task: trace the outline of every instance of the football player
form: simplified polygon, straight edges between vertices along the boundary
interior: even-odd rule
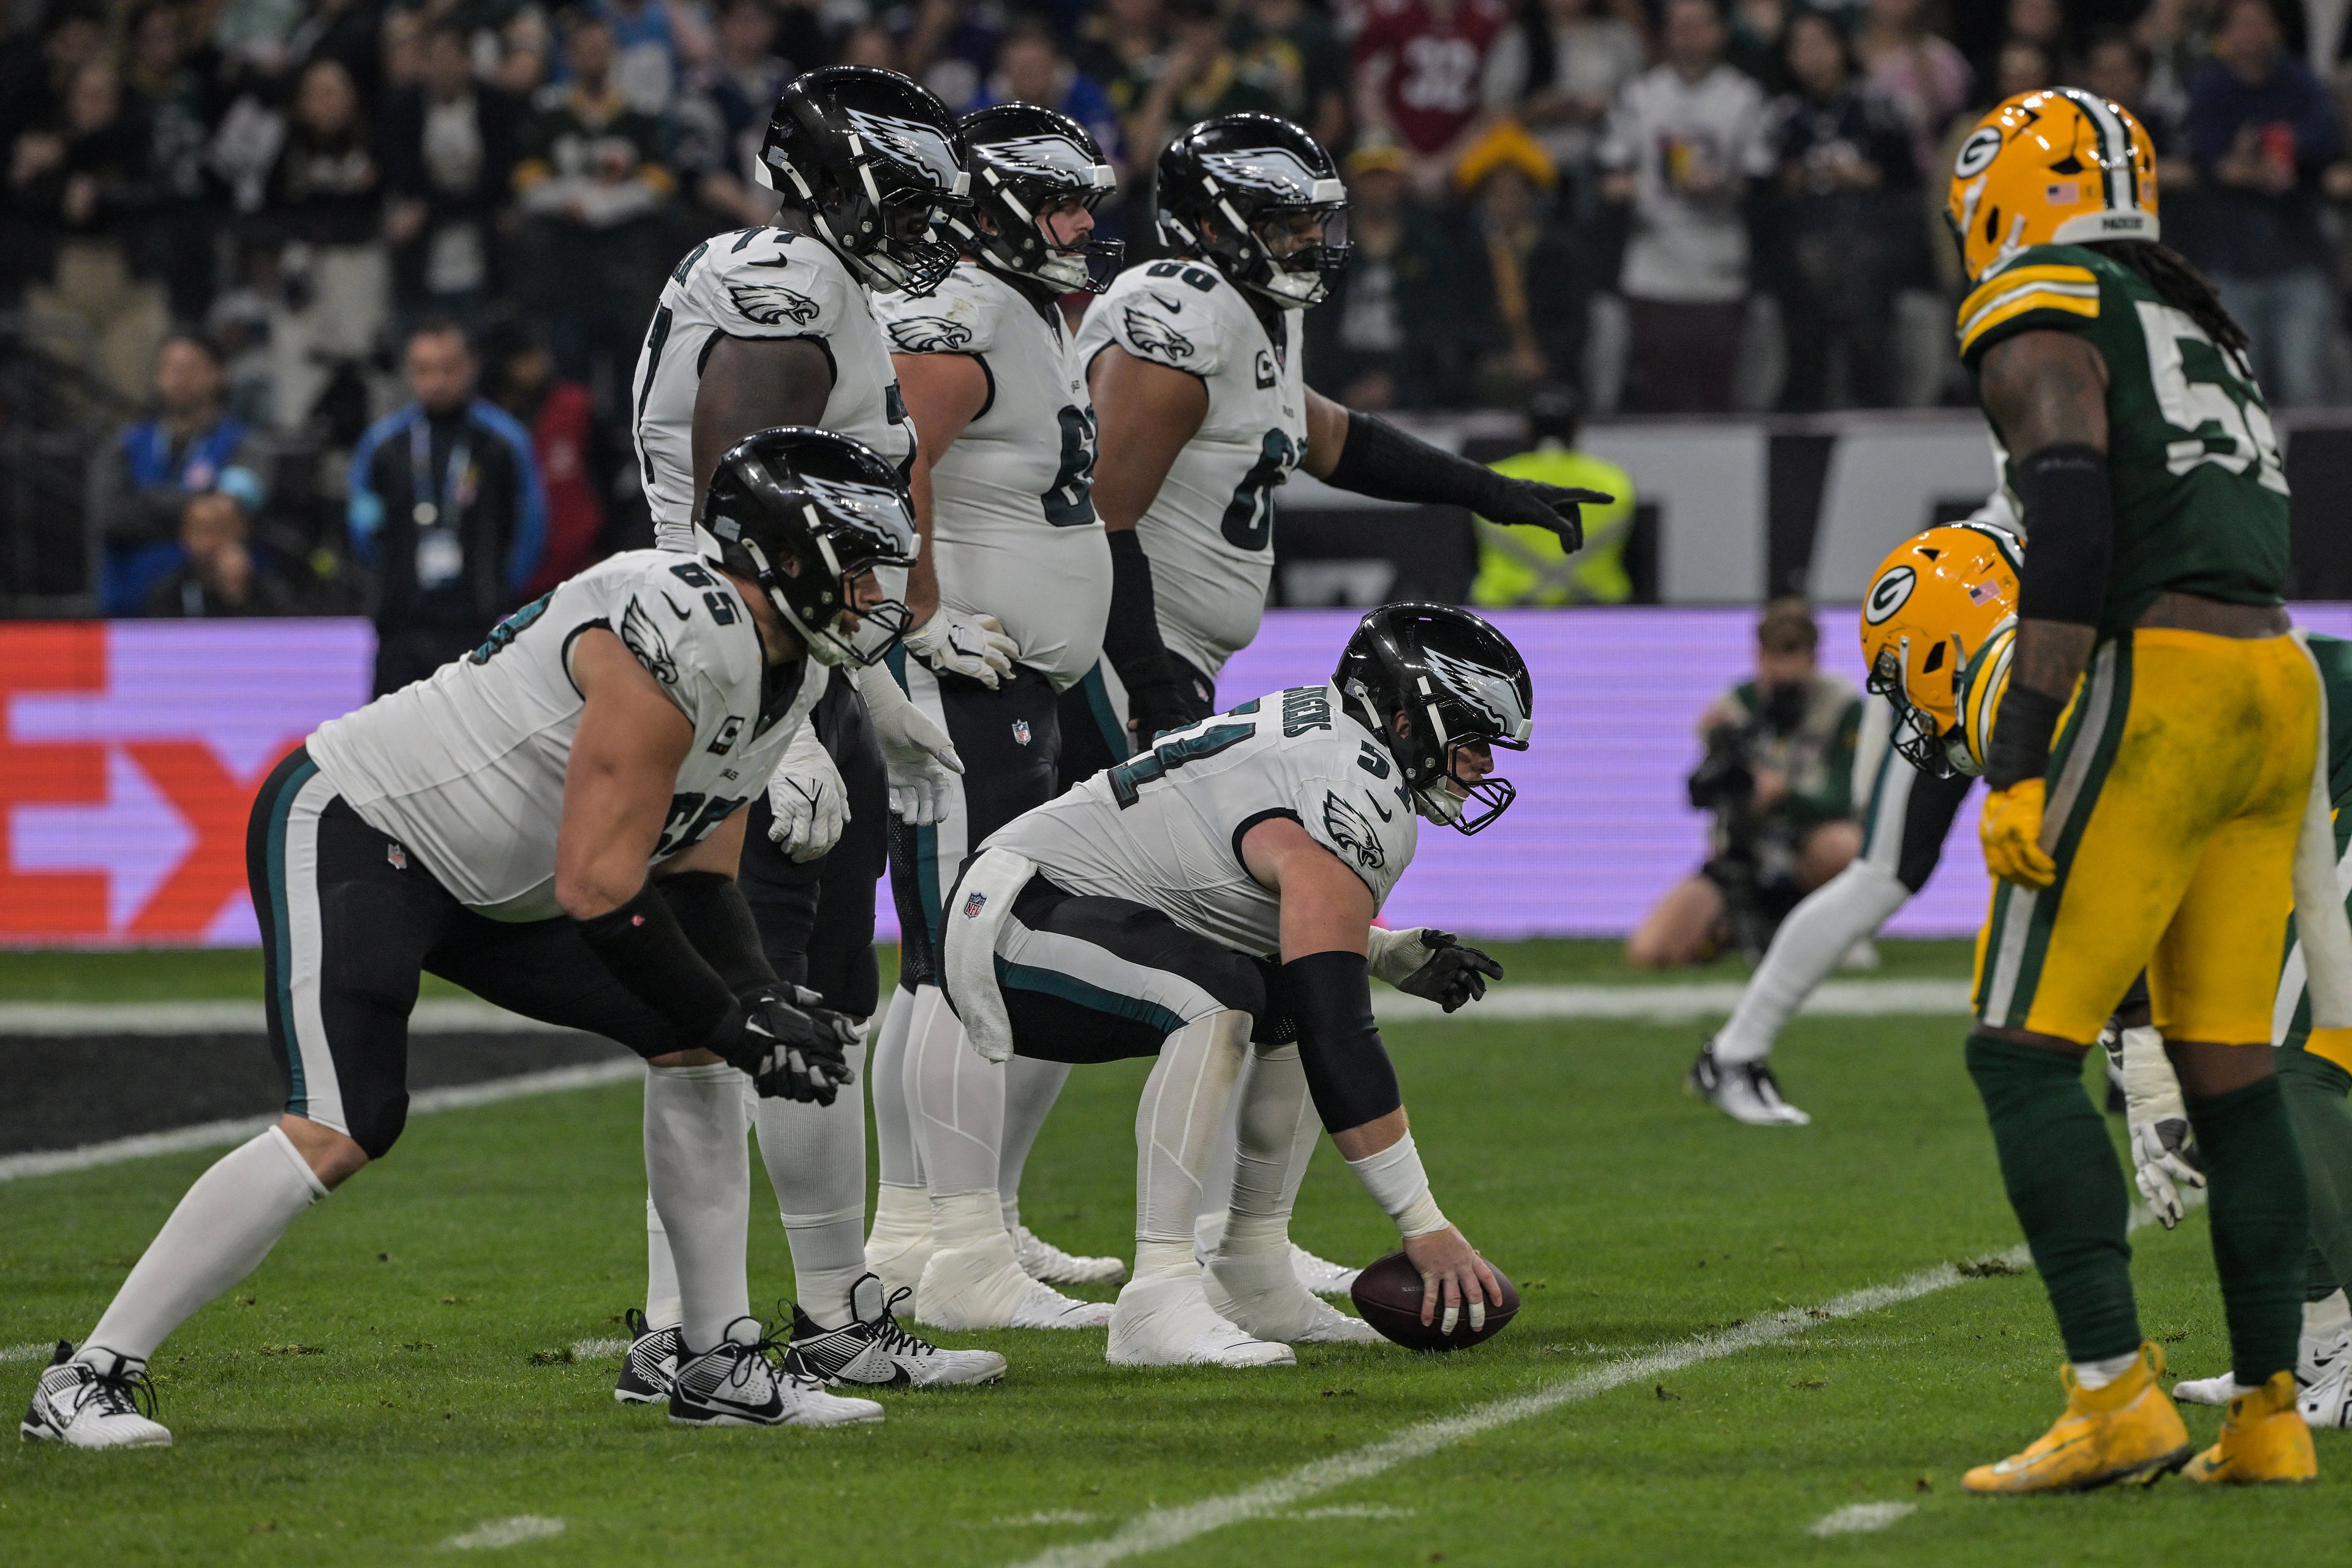
[[[1111,595],[1111,561],[1091,499],[1095,417],[1059,297],[1102,287],[1124,247],[1094,239],[1094,207],[1117,184],[1096,140],[1073,120],[1032,104],[982,109],[961,121],[974,206],[956,220],[964,257],[929,295],[891,295],[879,303],[909,414],[924,435],[912,468],[912,491],[941,603],[955,614],[1003,628],[1018,650],[1009,672],[987,683],[903,658],[891,666],[918,709],[950,738],[966,767],[935,822],[894,829],[892,871],[901,930],[900,992],[891,1010],[912,1019],[903,1051],[894,1032],[876,1050],[874,1099],[883,1177],[866,1262],[893,1289],[916,1289],[916,1315],[943,1328],[1095,1328],[1108,1321],[1108,1305],[1069,1299],[1045,1282],[1115,1282],[1125,1276],[1118,1258],[1074,1258],[1020,1224],[1016,1197],[1024,1158],[1067,1073],[1066,1064],[1022,1059],[998,1067],[968,1057],[950,1080],[967,1100],[961,1119],[992,1128],[982,1142],[951,1134],[952,1120],[922,1102],[921,1058],[959,1048],[957,1023],[940,1004],[933,952],[946,891],[971,849],[1007,822],[1058,794],[1058,698],[1097,662]]]
[[[1400,604],[1365,616],[1328,684],[1275,692],[1171,734],[992,835],[952,891],[943,941],[943,980],[978,1057],[1078,1062],[1156,1055],[1138,1115],[1137,1261],[1111,1318],[1108,1358],[1117,1364],[1289,1365],[1289,1341],[1371,1342],[1373,1331],[1309,1295],[1291,1266],[1286,1222],[1303,1169],[1297,1133],[1310,1104],[1367,1188],[1398,1225],[1427,1285],[1423,1316],[1481,1322],[1496,1278],[1434,1203],[1371,1012],[1368,981],[1374,973],[1453,1008],[1481,994],[1500,966],[1441,932],[1378,931],[1370,924],[1414,853],[1418,817],[1473,834],[1494,823],[1516,794],[1494,771],[1494,747],[1524,749],[1529,737],[1533,685],[1517,651],[1481,618],[1454,607]],[[1245,1059],[1254,1059],[1239,1121],[1230,1225],[1205,1277],[1194,1249],[1201,1181]]]
[[[634,551],[602,562],[509,617],[478,649],[418,683],[323,725],[272,772],[251,807],[247,872],[264,941],[268,1021],[289,1083],[286,1112],[275,1126],[215,1163],[184,1196],[79,1352],[61,1342],[23,1422],[24,1436],[91,1448],[168,1444],[170,1433],[153,1421],[145,1366],[170,1331],[252,1271],[302,1210],[390,1150],[404,1124],[407,1021],[422,973],[436,973],[525,1016],[612,1037],[647,1058],[647,1174],[679,1266],[684,1335],[668,1410],[678,1423],[825,1425],[881,1418],[880,1405],[834,1396],[777,1362],[748,1304],[742,1079],[764,1096],[833,1101],[848,1082],[849,1023],[772,974],[735,880],[748,805],[854,642],[861,615],[887,628],[904,621],[873,573],[912,561],[914,520],[898,474],[858,442],[812,430],[774,430],[741,441],[718,465],[704,509],[701,554]]]
[[[2316,1472],[2307,1429],[2294,1407],[2307,1188],[2268,1047],[2278,938],[2294,898],[2299,846],[2326,858],[2311,806],[2326,801],[2320,681],[2283,607],[2288,487],[2243,335],[2202,278],[2158,241],[2154,157],[2145,131],[2106,100],[2064,89],[2018,95],[1987,114],[1958,148],[1947,205],[1971,287],[1958,315],[1959,347],[1992,427],[2032,548],[2020,573],[2017,630],[2002,646],[1997,716],[1987,686],[1976,749],[1990,792],[1979,829],[1995,889],[1979,951],[1968,1064],[1988,1110],[2006,1186],[2054,1308],[2067,1352],[2065,1412],[2043,1438],[1963,1479],[1973,1492],[2017,1494],[2154,1479],[2179,1467],[2199,1482],[2306,1481]],[[2128,1196],[2105,1125],[2082,1089],[2080,1061],[2142,968],[2208,1172],[2215,1246],[2240,1395],[2215,1447],[2197,1455],[2160,1384],[2161,1350],[2140,1334],[2125,1238]],[[1893,625],[1928,580],[1914,570],[1870,591]],[[2299,910],[2305,925],[2344,921],[2331,888]],[[1920,640],[1906,656],[1925,659],[1966,651]]]
[[[665,284],[633,377],[637,451],[661,545],[692,552],[694,507],[719,456],[746,432],[782,424],[812,424],[863,439],[905,473],[917,447],[869,295],[933,287],[954,251],[940,236],[965,198],[952,119],[930,94],[893,72],[845,67],[803,74],[778,98],[757,167],[783,202],[772,224],[715,236],[686,254]],[[886,801],[920,820],[933,812],[960,763],[948,739],[909,705],[879,666],[862,665],[829,689],[753,807],[740,877],[771,962],[862,1023],[879,1000],[872,945],[874,898],[885,858]],[[898,1328],[879,1281],[864,1280],[864,1111],[852,1096],[827,1106],[772,1102],[756,1107],[761,1146],[794,1258],[796,1351],[811,1367],[837,1381],[933,1384],[992,1380],[1004,1367],[994,1352],[938,1351]],[[679,1300],[670,1250],[648,1204],[648,1300],[614,1394],[625,1404],[661,1401],[676,1358]],[[919,562],[903,595],[916,619],[908,645],[992,681],[1004,662],[991,627],[938,610],[926,563]]]

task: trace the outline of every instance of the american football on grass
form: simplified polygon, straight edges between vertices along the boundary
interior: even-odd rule
[[[1473,1346],[1503,1331],[1520,1308],[1517,1287],[1497,1268],[1493,1269],[1501,1288],[1501,1300],[1487,1302],[1482,1329],[1473,1330],[1467,1308],[1461,1313],[1452,1335],[1442,1334],[1443,1307],[1426,1326],[1421,1321],[1423,1289],[1422,1276],[1405,1253],[1399,1251],[1380,1258],[1361,1270],[1350,1293],[1359,1314],[1389,1340],[1415,1351],[1447,1352]]]

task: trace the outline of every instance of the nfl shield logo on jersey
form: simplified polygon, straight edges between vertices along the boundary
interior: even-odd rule
[[[1032,739],[1031,727],[1026,720],[1013,720],[1011,726],[1013,737],[1017,743],[1024,746],[1030,745]]]
[[[987,902],[987,893],[974,890],[969,893],[963,906],[963,916],[968,919],[977,918]]]
[[[404,847],[394,841],[386,846],[386,858],[388,862],[394,869],[405,871],[407,865],[407,860]]]

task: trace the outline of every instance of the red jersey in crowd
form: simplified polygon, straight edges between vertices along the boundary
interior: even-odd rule
[[[593,414],[590,390],[577,382],[558,381],[550,387],[529,422],[547,501],[547,531],[540,568],[525,590],[527,596],[541,594],[591,564],[605,524],[604,506],[590,469],[589,456]]]
[[[1378,62],[1385,66],[1382,105],[1401,141],[1415,153],[1429,153],[1444,148],[1478,112],[1487,58],[1499,35],[1510,23],[1509,12],[1499,0],[1370,0],[1352,55],[1359,74]]]

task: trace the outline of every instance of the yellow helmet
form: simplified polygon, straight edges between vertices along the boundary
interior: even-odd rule
[[[2122,107],[2079,89],[2057,88],[2013,96],[1985,115],[1958,150],[1945,214],[1961,245],[1964,269],[1971,284],[2015,253],[2032,245],[2159,238],[2155,155],[2147,131]]]
[[[2005,674],[2007,647],[2013,636],[2022,553],[2015,535],[1993,523],[1972,521],[1931,528],[1902,544],[1881,562],[1864,599],[1860,629],[1870,691],[1889,699],[1897,715],[1892,743],[1906,761],[1939,776],[1979,773],[1980,744],[1972,750],[1961,723],[1964,710],[1989,727],[1999,676],[1988,677],[1988,666],[1997,661]]]

